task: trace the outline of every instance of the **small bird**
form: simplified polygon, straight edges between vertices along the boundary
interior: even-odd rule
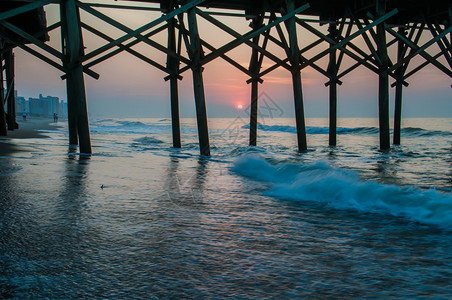
[[[100,187],[102,190],[104,187],[103,183]]]

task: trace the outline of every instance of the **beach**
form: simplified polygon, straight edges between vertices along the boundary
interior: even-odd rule
[[[34,138],[42,138],[49,137],[44,133],[38,130],[54,130],[57,128],[55,123],[49,118],[45,118],[37,117],[29,118],[25,121],[21,118],[18,117],[16,121],[19,125],[19,129],[14,130],[12,131],[8,130],[8,136],[0,136],[0,156],[7,156],[18,151],[22,151],[25,150],[21,146],[21,142],[15,140]]]

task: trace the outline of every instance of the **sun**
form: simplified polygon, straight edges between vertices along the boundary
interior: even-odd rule
[[[243,109],[243,105],[242,104],[238,104],[236,105],[237,109]]]

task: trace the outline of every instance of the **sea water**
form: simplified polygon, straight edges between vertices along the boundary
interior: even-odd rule
[[[196,119],[181,119],[182,149],[172,148],[170,119],[91,119],[93,155],[88,157],[67,152],[67,128],[45,132],[49,138],[14,141],[26,150],[0,160],[0,298],[32,299],[128,298],[132,299],[203,298],[279,299],[290,298],[450,298],[452,291],[452,119],[403,119],[402,144],[381,152],[378,146],[378,124],[376,119],[340,119],[338,126],[338,146],[328,147],[328,119],[307,119],[308,149],[307,153],[297,153],[294,119],[261,118],[258,128],[258,147],[247,147],[249,124],[246,118],[208,119],[212,157],[199,156]]]

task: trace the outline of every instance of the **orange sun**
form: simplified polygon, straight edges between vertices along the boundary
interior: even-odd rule
[[[243,109],[243,105],[242,104],[238,104],[236,105],[237,109]]]

